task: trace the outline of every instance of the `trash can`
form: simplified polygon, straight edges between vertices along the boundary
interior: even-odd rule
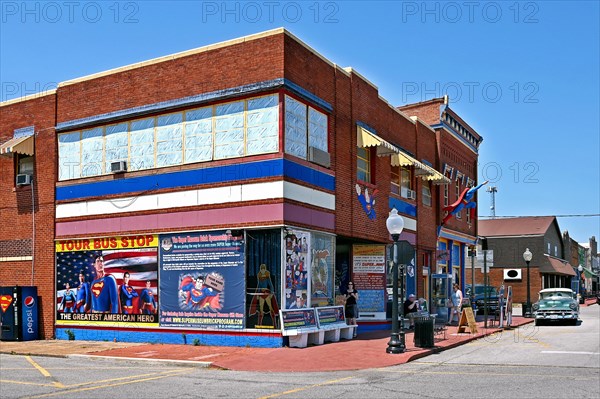
[[[414,343],[416,347],[426,348],[430,348],[434,346],[434,318],[427,316],[418,316],[414,318]]]

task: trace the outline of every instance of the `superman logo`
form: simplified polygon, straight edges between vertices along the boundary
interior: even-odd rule
[[[92,289],[92,291],[93,295],[97,298],[101,293],[103,289],[104,285],[104,281],[100,281],[102,282],[97,282],[93,284]]]
[[[13,300],[12,296],[10,295],[1,295],[0,298],[0,307],[4,313],[5,312],[6,312],[8,308],[11,304]]]

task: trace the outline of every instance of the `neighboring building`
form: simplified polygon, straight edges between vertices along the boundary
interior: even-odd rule
[[[526,302],[527,267],[522,255],[528,247],[533,256],[530,265],[530,292],[532,304],[536,300],[538,291],[542,289],[560,287],[571,288],[571,282],[577,275],[572,265],[564,257],[565,250],[557,219],[551,215],[542,217],[525,217],[479,220],[479,237],[487,239],[488,249],[493,251],[493,265],[490,269],[489,276],[490,284],[497,287],[501,285],[512,286],[514,302]],[[507,272],[515,270],[513,277]]]
[[[584,261],[583,265],[584,269],[583,277],[587,295],[596,294],[600,289],[600,255],[598,252],[598,245],[595,236],[589,238],[589,242],[581,245],[584,252]]]
[[[401,111],[428,124],[435,130],[438,157],[436,165],[450,182],[440,187],[440,193],[437,205],[441,210],[457,202],[464,190],[477,186],[477,168],[479,148],[483,138],[450,107],[448,96],[399,107]],[[444,287],[457,283],[462,287],[471,282],[470,273],[465,273],[469,266],[468,249],[473,247],[477,240],[477,207],[465,208],[450,215],[442,211],[433,215],[429,213],[419,214],[419,220],[427,220],[428,226],[437,228],[438,241],[435,248],[429,248],[426,254],[432,275],[433,299],[434,306],[445,307],[448,295]],[[431,186],[422,187],[424,197]],[[477,203],[477,192],[470,201]],[[425,219],[435,215],[436,219]],[[450,280],[445,283],[448,275]]]
[[[54,335],[54,315],[53,306],[55,294],[54,281],[55,274],[54,261],[54,233],[56,162],[56,139],[55,128],[56,94],[54,90],[14,100],[0,103],[0,171],[2,178],[0,185],[0,218],[3,222],[0,228],[0,286],[37,286],[39,299],[39,336],[49,338]],[[16,185],[18,175],[23,180],[24,185]]]
[[[61,83],[56,91],[0,104],[0,141],[7,156],[0,160],[4,179],[1,194],[8,205],[1,209],[6,224],[2,231],[0,275],[3,285],[36,285],[40,288],[43,337],[67,338],[67,329],[79,339],[172,342],[181,342],[182,332],[204,344],[282,346],[278,309],[334,305],[351,277],[360,291],[361,328],[390,325],[386,317],[386,247],[391,242],[385,223],[390,209],[396,207],[406,222],[401,238],[415,246],[415,260],[407,269],[407,292],[429,297],[430,286],[444,302],[448,295],[426,276],[438,274],[440,281],[449,277],[463,285],[466,248],[474,243],[478,225],[463,212],[439,230],[445,201],[454,202],[461,191],[475,183],[479,136],[449,108],[447,100],[434,100],[438,118],[422,118],[415,108],[396,109],[379,96],[378,89],[353,69],[336,66],[282,28],[160,58]],[[79,290],[75,311],[60,305],[66,283]],[[33,184],[16,185],[16,174],[31,174]],[[33,164],[23,144],[33,144],[36,150]],[[37,206],[32,218],[32,195]],[[447,196],[442,188],[452,182]]]

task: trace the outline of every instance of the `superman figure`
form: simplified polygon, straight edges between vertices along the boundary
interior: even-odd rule
[[[488,183],[488,180],[479,185],[471,188],[465,188],[464,190],[455,203],[443,208],[443,210],[448,212],[441,224],[443,225],[453,216],[460,212],[464,208],[469,209],[471,213],[471,217],[473,220],[475,211],[476,204],[473,200],[476,191],[484,185]]]
[[[129,284],[130,276],[130,272],[125,272],[123,278],[123,283],[121,286],[119,293],[122,313],[129,314],[133,314],[133,298],[139,297],[137,293]]]
[[[71,290],[70,285],[68,282],[64,285],[66,289],[62,299],[61,303],[63,310],[64,313],[73,313],[75,310],[76,297],[75,293]]]
[[[146,288],[142,292],[140,296],[140,309],[142,314],[154,314],[156,311],[156,302],[151,289],[151,281],[147,279],[146,284]]]
[[[84,313],[88,311],[91,305],[91,297],[90,284],[85,281],[85,275],[82,270],[79,274],[79,278],[80,284],[77,290],[77,294],[76,311],[78,313]]]
[[[198,276],[195,281],[190,276],[186,276],[182,281],[180,289],[186,298],[186,304],[191,303],[191,307],[197,310],[201,310],[216,311],[221,309],[219,293],[215,291],[211,288],[204,285],[204,279],[202,276]]]
[[[91,286],[92,308],[92,312],[99,313],[119,313],[119,303],[116,279],[111,275],[104,274],[104,260],[102,256],[98,256],[95,261],[94,265],[96,272],[96,279],[92,281]]]

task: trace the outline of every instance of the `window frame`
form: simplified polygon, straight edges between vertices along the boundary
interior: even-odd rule
[[[372,182],[372,149],[371,147],[366,147],[362,148],[357,146],[357,155],[356,159],[357,173],[356,177],[357,181],[371,184]],[[364,161],[368,169],[362,169],[359,165],[359,161]],[[363,171],[366,179],[362,179],[359,172]],[[366,157],[361,157],[361,150],[364,150]]]

